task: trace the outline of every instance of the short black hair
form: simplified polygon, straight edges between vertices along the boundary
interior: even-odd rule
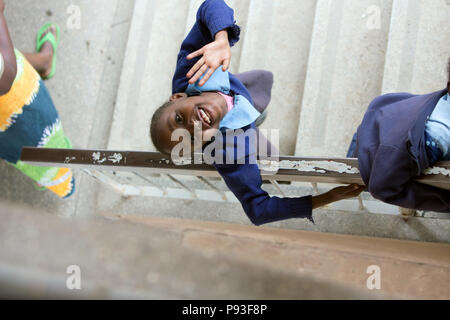
[[[162,147],[157,131],[158,123],[162,115],[167,108],[174,102],[170,101],[167,101],[169,102],[166,102],[157,109],[153,115],[151,120],[150,129],[150,136],[153,143],[157,150],[162,153],[167,155],[167,153]]]

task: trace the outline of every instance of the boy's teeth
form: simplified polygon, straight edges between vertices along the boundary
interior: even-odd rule
[[[207,114],[206,113],[203,109],[200,109],[200,113],[204,121],[205,120],[209,125],[211,122],[211,121]]]

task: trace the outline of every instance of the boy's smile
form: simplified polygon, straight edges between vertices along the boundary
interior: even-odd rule
[[[210,140],[205,133],[209,130],[218,130],[221,121],[228,111],[226,100],[222,96],[215,92],[205,92],[200,95],[188,97],[185,93],[175,93],[169,100],[173,103],[167,107],[159,120],[158,130],[158,134],[161,145],[168,154],[179,141],[171,141],[173,131],[180,129],[186,129],[194,138],[194,127],[201,129],[203,136],[203,140],[202,144]]]
[[[198,112],[199,118],[200,119],[201,119],[206,127],[209,127],[214,124],[214,119],[211,115],[211,114],[205,106],[201,107],[196,107]]]

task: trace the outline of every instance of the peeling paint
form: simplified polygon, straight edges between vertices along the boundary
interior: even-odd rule
[[[66,157],[64,161],[65,164],[66,162],[66,164],[71,162],[72,160],[76,160],[76,157]]]
[[[165,163],[165,164],[169,164],[172,162],[168,159],[162,158],[159,162],[160,164]],[[151,162],[153,162],[152,160]]]
[[[279,162],[275,161],[263,160],[259,160],[258,163],[259,168],[262,170],[270,172],[275,172],[279,170],[280,168]]]
[[[94,152],[92,155],[92,156],[94,163],[100,164],[105,162],[107,159],[105,156],[102,160],[101,158],[100,160],[101,156],[100,152]]]
[[[114,153],[114,155],[109,157],[108,160],[114,163],[114,164],[119,163],[120,163],[120,162],[123,158],[122,154],[118,153]]]
[[[333,161],[308,161],[310,160],[294,161],[284,160],[279,162],[263,160],[264,161],[259,161],[260,166],[267,171],[276,171],[280,169],[297,170],[301,172],[315,172],[320,173],[333,172],[349,174],[359,174],[359,170],[356,168],[344,163]]]
[[[183,158],[179,157],[181,158],[175,158],[173,159],[173,163],[176,165],[182,166],[183,165],[188,165],[192,164],[192,158]]]
[[[429,168],[424,171],[424,175],[442,175],[450,177],[450,169],[446,169],[441,167],[431,167],[433,168]]]
[[[93,160],[96,161],[100,160],[100,152],[94,152],[92,155]]]

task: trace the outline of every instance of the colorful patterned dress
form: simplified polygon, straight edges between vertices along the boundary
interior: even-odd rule
[[[23,146],[50,148],[71,148],[70,142],[64,134],[58,115],[48,91],[39,75],[21,53],[15,49],[17,64],[17,74],[11,90],[6,94],[0,97],[0,158],[7,161],[38,184],[53,192],[62,198],[66,198],[73,194],[75,187],[75,182],[71,170],[66,168],[46,167],[33,166],[20,161],[21,150]]]

